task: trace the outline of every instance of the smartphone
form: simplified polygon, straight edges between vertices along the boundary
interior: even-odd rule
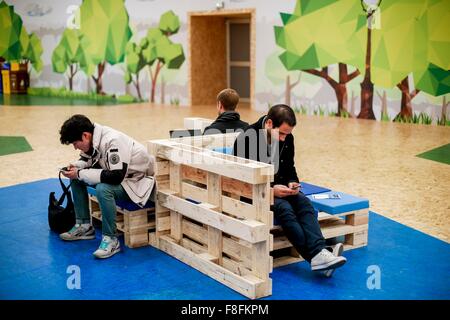
[[[296,186],[294,186],[290,188],[290,189],[294,190],[299,188],[302,186],[300,185]]]

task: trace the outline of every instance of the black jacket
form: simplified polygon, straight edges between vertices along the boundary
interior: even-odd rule
[[[231,130],[243,129],[249,125],[248,123],[240,120],[240,114],[234,111],[226,111],[221,114],[218,117],[210,126],[206,127],[203,134],[205,135],[210,134],[220,133],[224,133],[231,132]]]
[[[263,116],[255,123],[245,128],[243,133],[239,135],[234,143],[233,155],[261,162],[274,164],[275,173],[273,185],[276,184],[288,185],[289,182],[299,182],[294,162],[294,157],[295,153],[294,148],[294,138],[292,134],[287,135],[284,142],[279,141],[279,147],[278,152],[271,157],[271,153],[268,149],[267,140],[265,136],[267,135],[264,125],[265,116]],[[275,150],[276,143],[272,143],[271,149]]]

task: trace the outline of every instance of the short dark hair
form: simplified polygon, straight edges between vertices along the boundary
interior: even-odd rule
[[[223,90],[218,94],[217,99],[222,105],[226,111],[233,111],[235,110],[240,98],[238,94],[234,89],[228,88]]]
[[[67,145],[73,143],[74,141],[78,141],[82,139],[83,132],[93,133],[94,129],[94,125],[86,116],[79,114],[74,115],[65,121],[61,128],[60,132],[60,139],[61,143]]]
[[[283,104],[279,104],[272,106],[269,110],[267,115],[267,119],[271,119],[273,124],[273,128],[278,128],[284,123],[288,124],[289,126],[294,127],[296,124],[296,119],[295,114],[291,107],[287,105]]]

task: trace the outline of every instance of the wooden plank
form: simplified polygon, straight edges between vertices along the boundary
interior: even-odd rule
[[[184,165],[182,165],[182,179],[186,179],[206,185],[207,183],[207,172],[203,170],[196,168]]]
[[[156,230],[159,231],[163,231],[170,230],[170,214],[169,216],[163,217],[158,218],[156,221]]]
[[[189,198],[195,200],[199,202],[208,202],[208,193],[207,189],[195,186],[189,183],[183,182],[182,185],[182,193],[184,198]]]
[[[346,224],[354,226],[358,225],[362,225],[370,223],[369,222],[369,218],[368,214],[352,214],[346,216]]]
[[[196,269],[214,279],[222,283],[247,297],[252,299],[259,298],[263,296],[261,292],[257,296],[257,286],[265,283],[262,280],[250,275],[244,276],[239,276],[232,272],[206,259],[202,258],[202,256],[194,253],[173,242],[170,237],[162,236],[160,239],[159,248],[163,251]],[[271,291],[269,292],[264,292],[264,296],[270,295]]]
[[[165,160],[155,161],[155,177],[156,177],[169,174],[169,161]]]
[[[233,215],[241,219],[256,220],[256,208],[252,205],[226,196],[222,196],[222,211]]]
[[[270,183],[261,184],[253,185],[252,196],[253,201],[253,205],[256,211],[256,220],[262,222],[266,224],[271,228],[273,224],[273,217],[270,211]]]
[[[368,229],[368,225],[364,225],[356,226],[346,225],[344,221],[337,221],[336,223],[328,225],[325,227],[321,228],[322,233],[325,239],[327,239],[345,235],[364,231]]]
[[[223,260],[223,267],[225,267],[227,269],[240,276],[251,275],[252,273],[252,271],[244,266],[240,263],[228,258],[224,257]]]
[[[197,221],[211,226],[221,230],[226,233],[243,239],[249,242],[254,243],[268,240],[269,229],[268,226],[260,222],[252,220],[239,220],[213,211],[210,207],[214,207],[210,204],[203,204],[197,205],[178,197],[170,190],[161,190],[157,192],[157,199],[161,204],[163,206],[169,209],[180,213],[187,217]]]
[[[222,177],[222,189],[223,191],[231,193],[231,194],[243,196],[252,200],[253,196],[252,184],[243,182],[238,180],[226,177]]]
[[[251,269],[252,265],[252,257],[251,248],[249,248],[228,237],[223,237],[223,252],[229,256],[241,262],[243,266],[244,266],[249,269]]]
[[[345,236],[345,243],[354,246],[366,245],[368,242],[368,230],[364,230],[366,231],[356,232],[352,234],[349,234]]]
[[[199,254],[203,253],[207,253],[207,247],[205,246],[200,245],[197,243],[187,238],[183,238],[181,241],[181,245],[185,248],[188,249],[193,252]]]
[[[275,268],[298,262],[303,261],[303,260],[304,259],[290,256],[281,256],[283,257],[274,258],[273,261],[273,268]]]
[[[157,156],[174,162],[200,169],[238,180],[254,184],[269,182],[273,179],[273,165],[269,165],[258,162],[250,163],[241,163],[237,157],[232,157],[232,160],[226,159],[220,154],[212,152],[208,152],[203,149],[166,141],[158,143],[157,152]]]
[[[291,242],[284,236],[279,236],[281,237],[276,237],[274,238],[273,251],[282,249],[287,248],[289,248],[293,246]]]
[[[207,245],[208,241],[207,233],[207,229],[203,227],[193,223],[185,219],[183,219],[182,224],[182,230],[183,234],[196,241],[202,244]]]
[[[221,213],[222,209],[222,199],[221,176],[214,173],[208,172],[207,179],[207,184],[208,200],[207,202],[215,206],[217,211]],[[216,262],[220,265],[222,264],[222,254],[223,246],[222,235],[222,231],[212,226],[208,226],[208,253],[216,258]]]
[[[182,174],[180,165],[175,163],[171,161],[169,164],[170,186],[170,189],[179,194],[182,192],[181,185],[182,182],[181,177]],[[171,224],[170,233],[171,237],[178,241],[182,240],[182,215],[175,210],[170,210],[170,218]]]

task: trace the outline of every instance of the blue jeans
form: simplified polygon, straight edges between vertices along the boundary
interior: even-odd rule
[[[316,219],[314,209],[309,199],[301,192],[299,194],[282,198],[274,197],[274,205],[270,206],[275,218],[281,226],[287,238],[298,252],[306,261],[310,262],[313,257],[323,249],[326,247],[325,240],[321,232],[317,217]]]
[[[127,201],[131,201],[124,189],[121,185],[113,185],[104,183],[100,183],[95,186],[97,197],[102,215],[102,234],[112,237],[115,237],[117,232],[116,227],[116,200]],[[87,184],[78,180],[73,180],[71,185],[76,219],[76,223],[90,223],[90,217],[87,188]]]

